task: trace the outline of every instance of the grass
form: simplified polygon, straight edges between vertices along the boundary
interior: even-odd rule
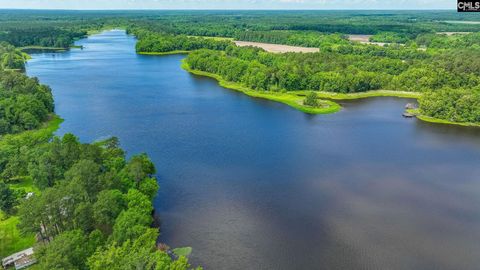
[[[12,216],[8,217],[0,210],[0,257],[4,257],[25,249],[31,247],[35,242],[35,238],[33,234],[23,235],[20,232],[17,227],[19,220],[18,216]]]
[[[392,90],[373,90],[369,91],[356,93],[340,93],[320,91],[315,91],[320,98],[325,98],[337,100],[348,100],[365,98],[376,97],[391,97],[408,98],[412,98],[417,99],[421,97],[421,93],[417,92],[398,91]],[[306,91],[297,91],[301,95],[306,95]]]
[[[14,189],[23,189],[26,193],[33,192],[37,194],[41,191],[33,184],[33,179],[30,177],[23,177],[18,179],[20,180],[16,183],[10,184],[10,188]]]
[[[146,55],[165,55],[182,54],[186,54],[190,53],[190,51],[184,50],[174,50],[176,51],[162,52],[137,52],[137,54]]]
[[[182,248],[177,248],[173,249],[173,253],[178,256],[184,256],[186,257],[190,255],[192,251],[192,248],[190,247],[180,247]]]
[[[52,136],[54,132],[58,129],[60,125],[63,121],[59,116],[55,115],[51,115],[49,120],[42,125],[39,129],[27,131],[17,134],[9,134],[0,136],[0,150],[2,147],[6,147],[10,145],[20,145],[18,144],[27,145],[35,145],[35,144],[48,141]]]
[[[244,86],[238,83],[228,81],[224,80],[221,76],[212,73],[191,69],[185,61],[182,61],[182,68],[193,74],[197,75],[210,77],[216,79],[222,87],[238,91],[252,97],[266,99],[283,103],[303,112],[311,114],[325,114],[338,112],[342,107],[336,103],[332,101],[324,100],[321,101],[322,106],[318,107],[311,107],[303,105],[304,97],[296,94],[290,93],[286,93],[263,91],[257,91]]]
[[[18,49],[23,50],[41,50],[58,51],[65,51],[69,49],[67,48],[59,47],[55,47],[37,46],[24,46],[26,47],[21,47]]]

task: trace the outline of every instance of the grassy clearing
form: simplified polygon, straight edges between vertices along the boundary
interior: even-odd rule
[[[0,211],[0,257],[4,257],[10,255],[14,253],[30,247],[35,243],[35,238],[33,234],[26,235],[22,235],[18,229],[17,230],[17,225],[19,221],[18,217],[14,216],[7,217],[4,213]]]
[[[16,183],[10,184],[10,188],[15,189],[23,189],[26,193],[32,192],[37,194],[41,191],[33,184],[33,179],[30,177],[22,177],[21,180]]]
[[[49,120],[45,123],[39,129],[27,131],[17,134],[8,134],[0,137],[0,150],[3,147],[7,147],[10,145],[35,145],[35,144],[48,141],[52,136],[54,132],[58,129],[60,125],[64,120],[56,115],[52,115]]]
[[[197,75],[210,77],[216,79],[222,87],[238,91],[252,97],[261,98],[275,101],[283,103],[303,112],[311,114],[325,114],[338,112],[342,107],[336,103],[332,101],[324,100],[321,101],[322,107],[311,107],[303,105],[304,96],[302,96],[290,93],[270,92],[264,91],[256,91],[237,83],[224,80],[222,77],[216,74],[191,69],[183,60],[182,62],[182,68],[193,74]]]
[[[356,93],[339,93],[319,91],[315,91],[320,98],[325,98],[337,100],[348,100],[365,98],[376,97],[391,97],[408,98],[412,98],[417,99],[421,97],[421,93],[417,92],[398,91],[392,90],[373,90],[371,91],[362,92]],[[298,91],[300,95],[306,95],[307,91]]]
[[[26,46],[24,47],[18,48],[23,51],[28,50],[38,50],[55,51],[64,51],[68,50],[68,48],[58,47],[54,47],[36,46]]]
[[[192,251],[192,248],[190,247],[179,247],[181,248],[177,248],[173,249],[173,253],[175,253],[175,255],[180,256],[185,256],[185,257],[190,255]]]

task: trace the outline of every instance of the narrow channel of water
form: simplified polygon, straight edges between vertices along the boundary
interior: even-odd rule
[[[192,262],[213,269],[477,269],[480,262],[480,129],[428,124],[400,117],[407,100],[392,98],[375,98],[344,102],[344,110],[334,115],[307,115],[282,104],[253,98],[219,87],[214,80],[191,75],[180,68],[181,55],[157,57],[136,55],[134,51],[135,40],[121,31],[109,31],[77,42],[85,49],[74,49],[70,52],[35,54],[27,66],[27,73],[53,88],[57,113],[65,119],[58,134],[73,132],[86,142],[116,135],[129,154],[147,152],[156,164],[161,189],[154,205],[162,218],[161,241],[173,246],[193,246]]]

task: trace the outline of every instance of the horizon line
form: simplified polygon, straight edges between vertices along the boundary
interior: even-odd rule
[[[0,7],[0,10],[13,10],[17,11],[28,10],[33,11],[37,10],[50,11],[456,11],[456,8],[445,8],[431,9],[427,8],[411,9],[374,9],[370,8],[354,9],[324,9],[318,8],[319,9],[312,8],[312,9],[270,8],[263,9],[245,8],[237,8],[233,9],[225,8],[221,9],[209,8],[208,9],[196,8],[179,9],[171,8],[134,8],[124,9],[120,8],[102,9],[80,9],[58,8],[4,8]]]

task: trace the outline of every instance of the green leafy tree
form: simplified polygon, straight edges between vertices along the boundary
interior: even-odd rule
[[[306,105],[312,107],[318,107],[319,105],[318,97],[316,93],[312,91],[307,94],[304,100],[304,105]]]
[[[13,190],[6,184],[2,182],[0,182],[0,210],[9,213],[15,205],[16,203],[16,199],[17,199]]]
[[[98,228],[106,234],[110,234],[115,221],[118,216],[126,207],[126,202],[123,194],[118,190],[105,190],[98,193],[97,200],[93,206],[93,215],[95,219],[97,228]]]
[[[98,250],[95,254],[88,259],[88,263],[89,269],[94,270],[112,269],[113,270],[133,270],[137,269],[152,270],[169,270],[173,269],[178,270],[186,270],[191,268],[184,256],[173,262],[169,255],[155,248],[155,243],[158,236],[158,230],[154,229],[146,229],[139,237],[134,240],[126,240],[122,245],[112,244],[102,250]]]
[[[121,244],[128,240],[133,240],[137,238],[141,235],[146,231],[150,225],[152,221],[152,217],[144,211],[139,211],[135,208],[122,211],[116,220],[113,228],[113,232],[110,238],[115,242]]]
[[[39,269],[46,269],[58,270],[62,269],[88,269],[86,265],[87,258],[94,252],[93,246],[89,245],[89,237],[84,234],[81,230],[73,230],[62,233],[47,245],[40,245],[37,250],[39,261]]]

